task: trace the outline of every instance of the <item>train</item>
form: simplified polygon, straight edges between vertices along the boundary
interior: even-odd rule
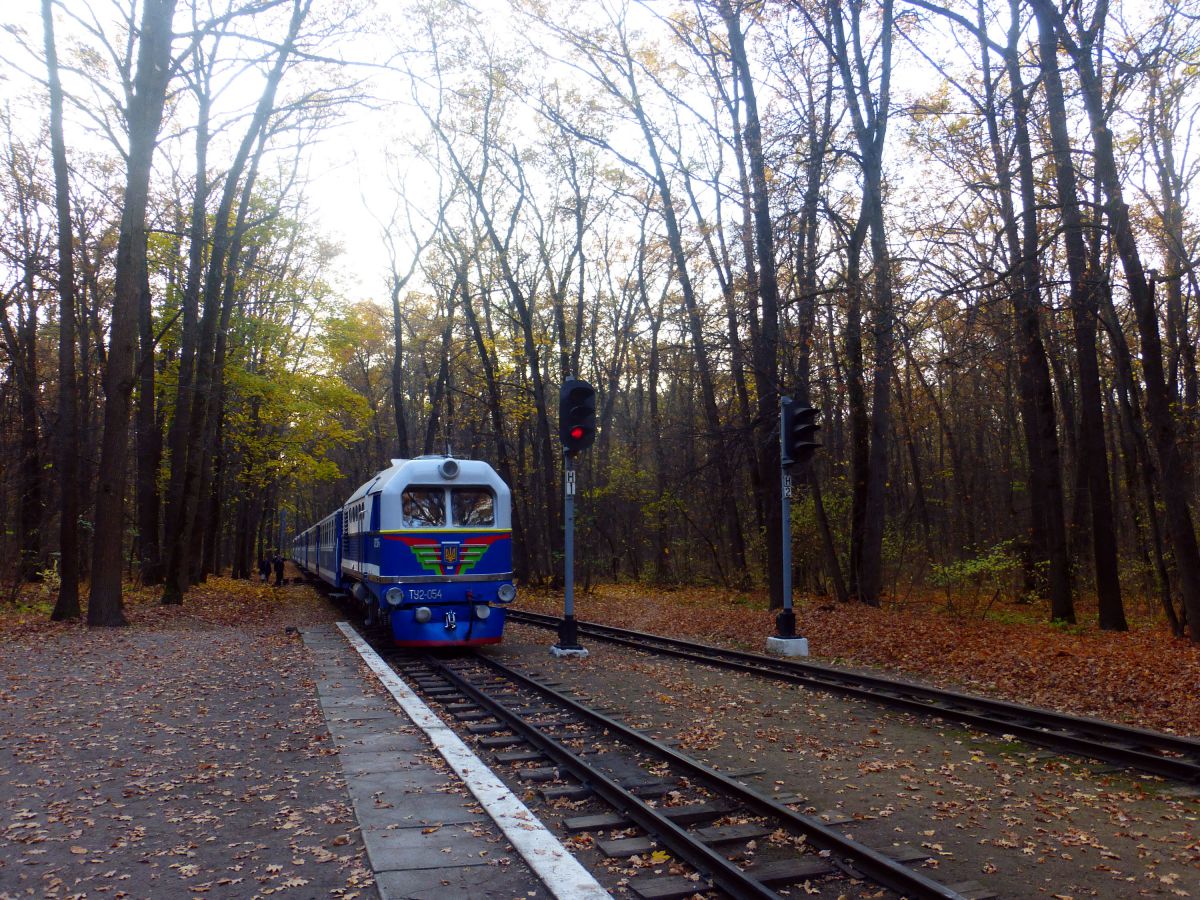
[[[294,537],[291,560],[307,575],[319,579],[357,604],[368,625],[384,625],[394,645],[401,647],[465,647],[499,643],[502,639],[506,606],[516,598],[512,569],[512,499],[510,489],[487,462],[444,455],[390,460],[390,464],[357,489],[340,507]]]

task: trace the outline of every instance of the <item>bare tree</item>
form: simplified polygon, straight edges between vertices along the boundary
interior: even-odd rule
[[[69,188],[69,175],[63,131],[63,94],[59,72],[54,29],[52,0],[42,0],[45,51],[50,97],[50,134],[55,183],[55,204],[58,228],[59,362],[59,386],[56,463],[60,486],[59,589],[51,619],[58,620],[78,618],[80,614],[79,593],[78,525],[80,504],[76,488],[79,468],[78,393],[75,364],[76,321],[74,247]]]
[[[87,622],[93,626],[126,625],[122,601],[122,540],[131,393],[133,389],[139,307],[146,261],[146,213],[152,164],[162,119],[167,86],[173,71],[171,53],[175,0],[146,0],[143,6],[136,67],[126,114],[129,142],[126,163],[126,182],[118,247],[109,344],[104,379],[105,401],[104,430],[97,479],[91,586]]]
[[[1187,496],[1177,486],[1189,483],[1186,460],[1180,447],[1165,374],[1153,278],[1143,264],[1120,175],[1100,77],[1094,59],[1095,41],[1106,18],[1108,3],[1102,0],[1097,5],[1089,22],[1075,21],[1071,27],[1063,14],[1050,0],[1034,0],[1035,8],[1053,24],[1057,40],[1071,58],[1080,81],[1094,144],[1095,171],[1106,198],[1105,211],[1124,272],[1130,300],[1136,313],[1140,342],[1142,370],[1152,442],[1160,461],[1163,483],[1162,496],[1192,641],[1200,644],[1200,551]]]

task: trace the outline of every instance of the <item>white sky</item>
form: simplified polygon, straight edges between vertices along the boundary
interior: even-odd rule
[[[370,109],[347,107],[339,121],[308,148],[302,169],[309,179],[303,190],[313,211],[312,218],[326,238],[342,243],[345,251],[330,279],[352,300],[384,296],[388,262],[374,215],[389,216],[392,196],[383,173],[383,154],[391,133],[403,129],[405,118],[394,109]],[[12,112],[16,128],[25,140],[35,140],[39,123],[49,116],[33,79],[44,78],[40,0],[22,0],[0,11],[0,60],[15,65],[0,65],[0,105]],[[112,145],[87,118],[68,104],[66,122],[69,162],[85,151],[112,154]],[[321,48],[344,59],[379,61],[391,52],[390,42],[377,36],[365,35]],[[402,73],[363,69],[370,81],[365,89],[384,103],[401,101],[409,92]],[[81,18],[95,15],[116,37],[116,12],[127,0],[63,0],[62,5]],[[168,173],[167,155],[177,158],[182,172],[192,165],[193,144],[190,134],[164,139],[156,155],[157,172]],[[254,105],[262,77],[242,75],[218,103],[227,111],[236,106]],[[56,15],[56,41],[61,63],[67,65],[81,28],[60,10]],[[232,144],[240,135],[236,124],[225,141],[217,140],[210,151],[209,166],[221,170],[232,157]],[[318,0],[316,14],[337,9],[339,0]],[[176,125],[187,128],[191,124],[186,107],[179,110]],[[186,27],[183,11],[189,4],[181,1],[176,19],[176,30]],[[64,88],[79,91],[79,81],[64,71]],[[302,67],[291,73],[292,85],[312,75]],[[33,58],[21,45],[30,44],[38,56]],[[88,97],[87,105],[96,108],[101,104]],[[183,44],[176,38],[176,52]]]
[[[366,29],[321,48],[325,55],[369,65],[347,68],[348,77],[364,77],[363,96],[370,99],[369,107],[353,105],[306,150],[303,167],[308,179],[303,191],[321,235],[342,245],[343,253],[328,276],[348,300],[385,299],[389,262],[379,223],[391,217],[398,200],[385,165],[385,154],[402,158],[391,181],[399,180],[412,200],[430,202],[437,197],[425,164],[407,155],[407,141],[420,139],[428,130],[423,117],[412,105],[410,82],[400,65],[389,71],[377,66],[399,52],[418,60],[428,52],[419,23],[410,20],[386,21],[392,6],[371,7]],[[29,137],[48,112],[35,96],[34,79],[44,78],[40,0],[23,0],[0,13],[0,59],[15,61],[18,69],[0,73],[0,104],[12,106],[17,123],[24,123]],[[82,29],[70,16],[101,21],[114,39],[119,32],[114,23],[130,0],[59,0],[56,22],[59,61],[68,64]],[[506,0],[471,0],[485,21],[481,33],[494,42],[500,55],[508,45],[525,43],[526,37],[514,30],[514,18]],[[82,151],[112,153],[112,147],[91,121],[68,105],[66,124],[69,160]],[[167,156],[185,173],[192,164],[193,145],[189,134],[163,140],[155,160],[160,176],[168,171]],[[255,101],[262,76],[241,74],[235,88],[224,93],[220,101],[226,112],[233,106],[249,107]],[[209,155],[210,168],[221,169],[231,158],[239,127],[233,127],[224,141],[216,141]],[[314,16],[336,12],[342,5],[341,0],[317,0]],[[191,126],[186,95],[176,115],[175,127]],[[176,19],[177,31],[186,27],[187,0],[181,0]],[[83,92],[81,81],[64,72],[66,91]],[[574,16],[589,10],[569,0],[550,0],[570,8]],[[289,75],[293,82],[313,77],[303,66]],[[630,13],[648,22],[649,16],[635,4]],[[33,48],[36,58],[21,48],[22,40]],[[282,33],[277,26],[269,32],[274,39]],[[23,38],[15,37],[10,28],[23,31]],[[93,107],[101,105],[93,98],[87,102]]]
[[[349,300],[385,299],[388,263],[379,220],[389,218],[398,199],[385,167],[385,152],[410,160],[402,165],[406,191],[413,200],[430,202],[435,195],[424,165],[407,155],[406,143],[427,132],[423,117],[412,107],[408,77],[399,69],[362,68],[355,70],[367,79],[362,92],[372,98],[372,108],[353,106],[308,149],[304,168],[309,180],[304,190],[313,210],[312,219],[325,237],[340,242],[345,249],[329,278]],[[378,64],[399,51],[421,54],[427,51],[419,23],[410,20],[384,21],[394,6],[380,3],[366,29],[322,48],[330,56]],[[499,44],[520,44],[526,41],[504,0],[473,0],[486,20],[484,33]],[[0,104],[13,104],[18,118],[29,122],[31,133],[37,118],[45,115],[45,109],[21,107],[31,90],[31,81],[19,71],[0,68]],[[41,52],[40,1],[23,0],[17,5],[10,4],[0,15],[2,25],[23,28],[29,41]],[[104,140],[88,128],[78,113],[69,113],[69,154],[82,148],[104,146]],[[41,77],[40,63],[22,52],[11,34],[0,32],[0,56]],[[907,65],[895,76],[897,91],[926,91],[931,83],[928,67]],[[97,17],[112,16],[127,0],[62,0],[63,5],[82,16],[92,9]],[[60,13],[57,17],[60,56],[67,59],[77,27]],[[253,103],[257,90],[254,77],[244,78],[226,102]],[[576,16],[593,11],[601,18],[601,5],[582,6],[572,0],[549,0]],[[188,159],[192,151],[187,135],[161,151]],[[228,146],[214,148],[209,164],[222,167],[232,154]],[[317,14],[338,10],[343,0],[317,0]],[[904,152],[897,132],[903,125],[899,121],[889,137],[891,152]],[[632,12],[647,24],[650,16],[635,3]],[[179,122],[188,123],[187,110],[180,110]],[[904,56],[906,50],[898,40],[896,52]],[[293,74],[303,78],[312,77],[302,69]]]

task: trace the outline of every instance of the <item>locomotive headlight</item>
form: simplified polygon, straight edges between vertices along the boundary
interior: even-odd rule
[[[418,607],[414,613],[414,617],[417,623],[422,624],[428,623],[432,617],[432,611],[427,607]]]
[[[393,607],[397,607],[401,605],[404,599],[404,593],[402,588],[397,587],[393,587],[386,590],[384,597],[387,603]]]
[[[474,606],[475,617],[481,620],[485,620],[491,615],[491,608],[485,604],[478,604]]]
[[[506,583],[500,586],[497,593],[499,601],[507,603],[515,599],[516,593],[515,587],[512,584]]]

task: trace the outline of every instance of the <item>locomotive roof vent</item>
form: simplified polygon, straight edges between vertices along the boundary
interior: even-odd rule
[[[439,473],[445,480],[452,480],[458,476],[460,469],[459,464],[454,458],[446,458],[440,464],[438,468]]]

